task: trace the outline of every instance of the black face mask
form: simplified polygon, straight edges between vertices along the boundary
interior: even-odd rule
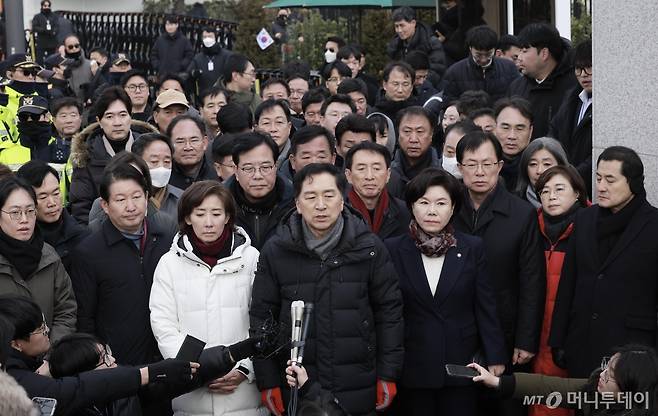
[[[43,7],[42,12],[44,15],[48,15],[52,12],[50,8],[44,8]]]
[[[52,126],[50,122],[44,121],[19,121],[17,124],[19,134],[35,139],[40,138],[50,138],[52,131]]]
[[[283,26],[285,26],[287,24],[288,18],[286,17],[278,16],[277,19],[278,23]]]
[[[32,95],[36,90],[36,82],[30,81],[22,81],[12,80],[9,85],[11,88],[24,95]]]
[[[78,52],[66,52],[65,54],[67,58],[74,59],[78,59],[81,55],[81,50],[76,51]]]

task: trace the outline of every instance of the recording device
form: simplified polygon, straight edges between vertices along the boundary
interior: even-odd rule
[[[185,339],[178,352],[176,356],[176,359],[192,362],[199,362],[199,359],[205,347],[206,343],[188,334]]]
[[[446,364],[445,367],[446,371],[449,376],[472,379],[472,378],[481,375],[476,369],[469,367],[460,365]]]
[[[39,412],[39,416],[54,416],[56,407],[57,403],[57,400],[53,398],[33,397],[32,400]]]
[[[297,363],[301,365],[303,360],[305,345],[308,333],[308,329],[311,321],[311,316],[313,309],[313,303],[306,303],[304,306],[304,312],[302,322],[302,333],[300,341],[300,344],[298,352]]]
[[[291,319],[292,323],[291,340],[291,360],[294,364],[298,362],[299,344],[301,340],[302,332],[302,323],[304,311],[304,302],[300,300],[296,301],[293,301],[291,305]]]

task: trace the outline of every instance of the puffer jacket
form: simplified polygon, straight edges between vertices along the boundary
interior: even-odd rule
[[[104,169],[111,157],[106,150],[103,143],[103,135],[100,124],[96,122],[88,126],[80,132],[73,136],[71,145],[70,164],[72,168],[72,176],[70,184],[69,199],[71,206],[71,212],[77,221],[87,225],[89,212],[95,199],[99,196],[99,188]],[[132,119],[131,124],[131,132],[135,141],[141,134],[148,132],[157,132],[157,128],[147,123]]]
[[[174,238],[170,251],[162,256],[155,271],[150,299],[151,325],[163,358],[174,358],[188,334],[206,342],[206,348],[235,343],[248,337],[249,321],[249,307],[252,285],[259,254],[251,244],[250,238],[242,228],[236,226],[228,242],[231,246],[231,255],[221,259],[211,268],[195,254],[187,236],[179,234]],[[237,362],[236,367],[242,367],[248,375],[248,380],[240,384],[236,391],[229,395],[210,393],[205,386],[175,399],[172,404],[175,415],[196,415],[255,416],[261,414],[259,407],[260,396],[255,384],[253,367],[250,358]]]
[[[488,67],[484,68],[477,65],[471,56],[469,56],[449,67],[442,81],[444,87],[443,91],[445,102],[451,102],[457,100],[463,92],[471,90],[482,90],[489,94],[492,103],[505,96],[510,84],[515,80],[521,76],[515,64],[509,60],[496,57],[492,57],[492,62]]]
[[[301,214],[293,213],[284,220],[274,236],[266,243],[262,251],[254,284],[250,314],[252,331],[256,331],[271,316],[280,323],[279,345],[288,342],[291,327],[290,308],[293,301],[313,302],[314,307],[305,349],[304,364],[311,380],[319,382],[322,388],[331,392],[340,406],[351,415],[374,414],[376,399],[376,379],[395,381],[401,375],[403,356],[402,296],[398,286],[398,277],[385,247],[379,238],[374,235],[360,217],[346,205],[343,210],[344,228],[340,240],[324,261],[314,252],[308,249],[303,236]],[[281,387],[283,394],[287,394],[284,369],[289,355],[284,351],[268,359],[253,360],[259,389]]]
[[[416,50],[425,52],[428,56],[430,63],[430,69],[442,78],[446,70],[446,59],[443,46],[439,39],[432,34],[432,30],[426,25],[417,21],[416,28],[414,35],[406,42],[401,39],[396,35],[389,43],[387,47],[387,53],[389,57],[394,60],[404,60],[409,52]]]
[[[0,255],[0,294],[12,294],[29,297],[38,304],[45,317],[46,322],[51,329],[50,341],[55,341],[63,336],[75,331],[77,306],[72,286],[71,280],[54,248],[48,244],[44,242],[41,258],[35,272],[25,280],[20,275],[17,269],[8,261],[4,255]]]
[[[556,366],[553,360],[550,346],[548,344],[553,312],[562,268],[566,252],[568,240],[574,228],[573,222],[569,224],[556,242],[551,242],[546,232],[545,220],[541,208],[537,210],[539,227],[542,237],[546,262],[546,296],[543,321],[540,339],[539,351],[532,363],[533,372],[550,376],[567,377],[569,372]],[[544,406],[532,406],[529,411],[530,416],[567,416],[571,413],[564,409],[550,409]]]

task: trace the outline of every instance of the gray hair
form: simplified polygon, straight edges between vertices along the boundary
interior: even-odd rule
[[[516,189],[515,191],[517,195],[525,195],[528,185],[530,182],[527,169],[531,158],[538,151],[544,149],[553,155],[559,166],[568,165],[569,163],[566,153],[560,142],[551,137],[542,137],[531,141],[522,154],[520,159],[518,177]]]

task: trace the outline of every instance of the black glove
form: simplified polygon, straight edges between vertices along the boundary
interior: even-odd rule
[[[198,78],[202,73],[202,71],[198,69],[195,69],[191,71],[191,77],[194,78]]]
[[[154,363],[148,366],[149,379],[149,383],[152,382],[159,381],[169,383],[178,383],[189,382],[191,379],[191,369],[190,364],[188,361],[173,359],[170,358],[159,362]]]
[[[564,349],[560,348],[553,348],[551,349],[552,357],[553,361],[556,366],[562,369],[566,369],[567,367],[566,354]]]

